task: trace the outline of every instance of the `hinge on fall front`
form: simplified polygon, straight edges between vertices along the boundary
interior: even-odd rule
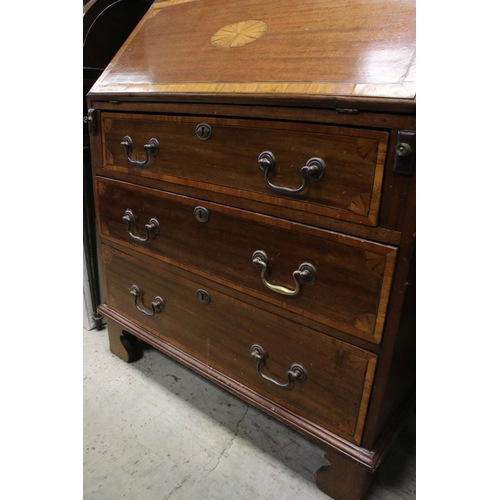
[[[359,112],[359,110],[354,108],[335,108],[336,111],[340,114],[358,114]]]
[[[88,127],[90,133],[94,133],[97,132],[97,110],[93,109],[89,109],[87,114],[83,119],[84,123],[87,123]]]

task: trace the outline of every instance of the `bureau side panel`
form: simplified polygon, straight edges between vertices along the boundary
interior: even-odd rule
[[[100,234],[97,227],[98,213],[99,207],[96,201],[98,197],[97,193],[96,174],[97,171],[102,168],[102,142],[101,131],[99,126],[93,128],[89,126],[89,141],[91,158],[93,193],[93,197],[95,205],[95,214],[96,216],[95,227],[96,251],[97,255],[97,269],[99,280],[100,297],[103,297],[105,292],[103,288],[101,257],[101,241]],[[101,111],[96,110],[92,118],[92,120],[99,124]],[[91,98],[87,98],[87,104],[89,109],[91,109],[93,105]]]
[[[396,147],[398,143],[398,131],[403,130],[410,130],[415,131],[416,127],[415,119],[414,115],[398,117],[399,124],[398,128],[393,128],[391,132],[388,146],[384,176],[384,182],[379,216],[379,226],[388,229],[398,230],[402,232],[408,224],[407,217],[407,213],[412,210],[411,204],[415,205],[415,198],[412,194],[412,185],[416,174],[409,172],[409,175],[399,173],[394,171],[394,166],[397,159],[396,151]],[[416,162],[416,148],[410,153],[412,156],[412,161]]]
[[[414,396],[416,373],[416,280],[415,187],[416,183],[414,176],[411,180],[406,209],[402,215],[405,224],[395,274],[380,357],[376,375],[366,428],[362,445],[371,450],[376,444],[378,439],[387,439],[383,435],[388,426],[397,428],[397,420],[404,417],[402,410],[408,406]]]

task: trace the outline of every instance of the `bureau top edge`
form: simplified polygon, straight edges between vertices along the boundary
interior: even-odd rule
[[[96,103],[110,103],[114,105],[121,103],[152,104],[197,104],[255,106],[279,108],[295,108],[328,110],[347,114],[363,112],[416,115],[416,97],[410,100],[400,99],[370,98],[349,98],[342,96],[321,96],[266,94],[235,94],[213,93],[198,94],[192,93],[158,93],[102,92],[93,88],[87,95],[89,107],[96,107]]]

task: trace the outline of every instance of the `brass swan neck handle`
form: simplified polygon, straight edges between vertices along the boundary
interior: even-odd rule
[[[267,281],[266,274],[268,266],[268,258],[266,253],[260,250],[256,250],[252,256],[252,262],[256,267],[261,269],[261,279],[265,286],[271,290],[279,294],[289,296],[294,296],[298,294],[300,290],[300,282],[311,284],[316,280],[317,272],[313,265],[306,262],[301,264],[297,270],[293,272],[292,276],[295,283],[295,288],[291,289],[281,286],[272,284]]]

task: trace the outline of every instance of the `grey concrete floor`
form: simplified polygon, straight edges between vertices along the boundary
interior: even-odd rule
[[[154,349],[139,341],[143,356],[135,363],[127,364],[109,352],[107,331],[84,331],[84,500],[188,500],[192,499],[243,500],[325,500],[329,498],[316,487],[312,475],[325,462],[322,449],[299,434],[237,398]],[[380,468],[368,500],[412,500],[416,498],[415,418],[411,418]]]

